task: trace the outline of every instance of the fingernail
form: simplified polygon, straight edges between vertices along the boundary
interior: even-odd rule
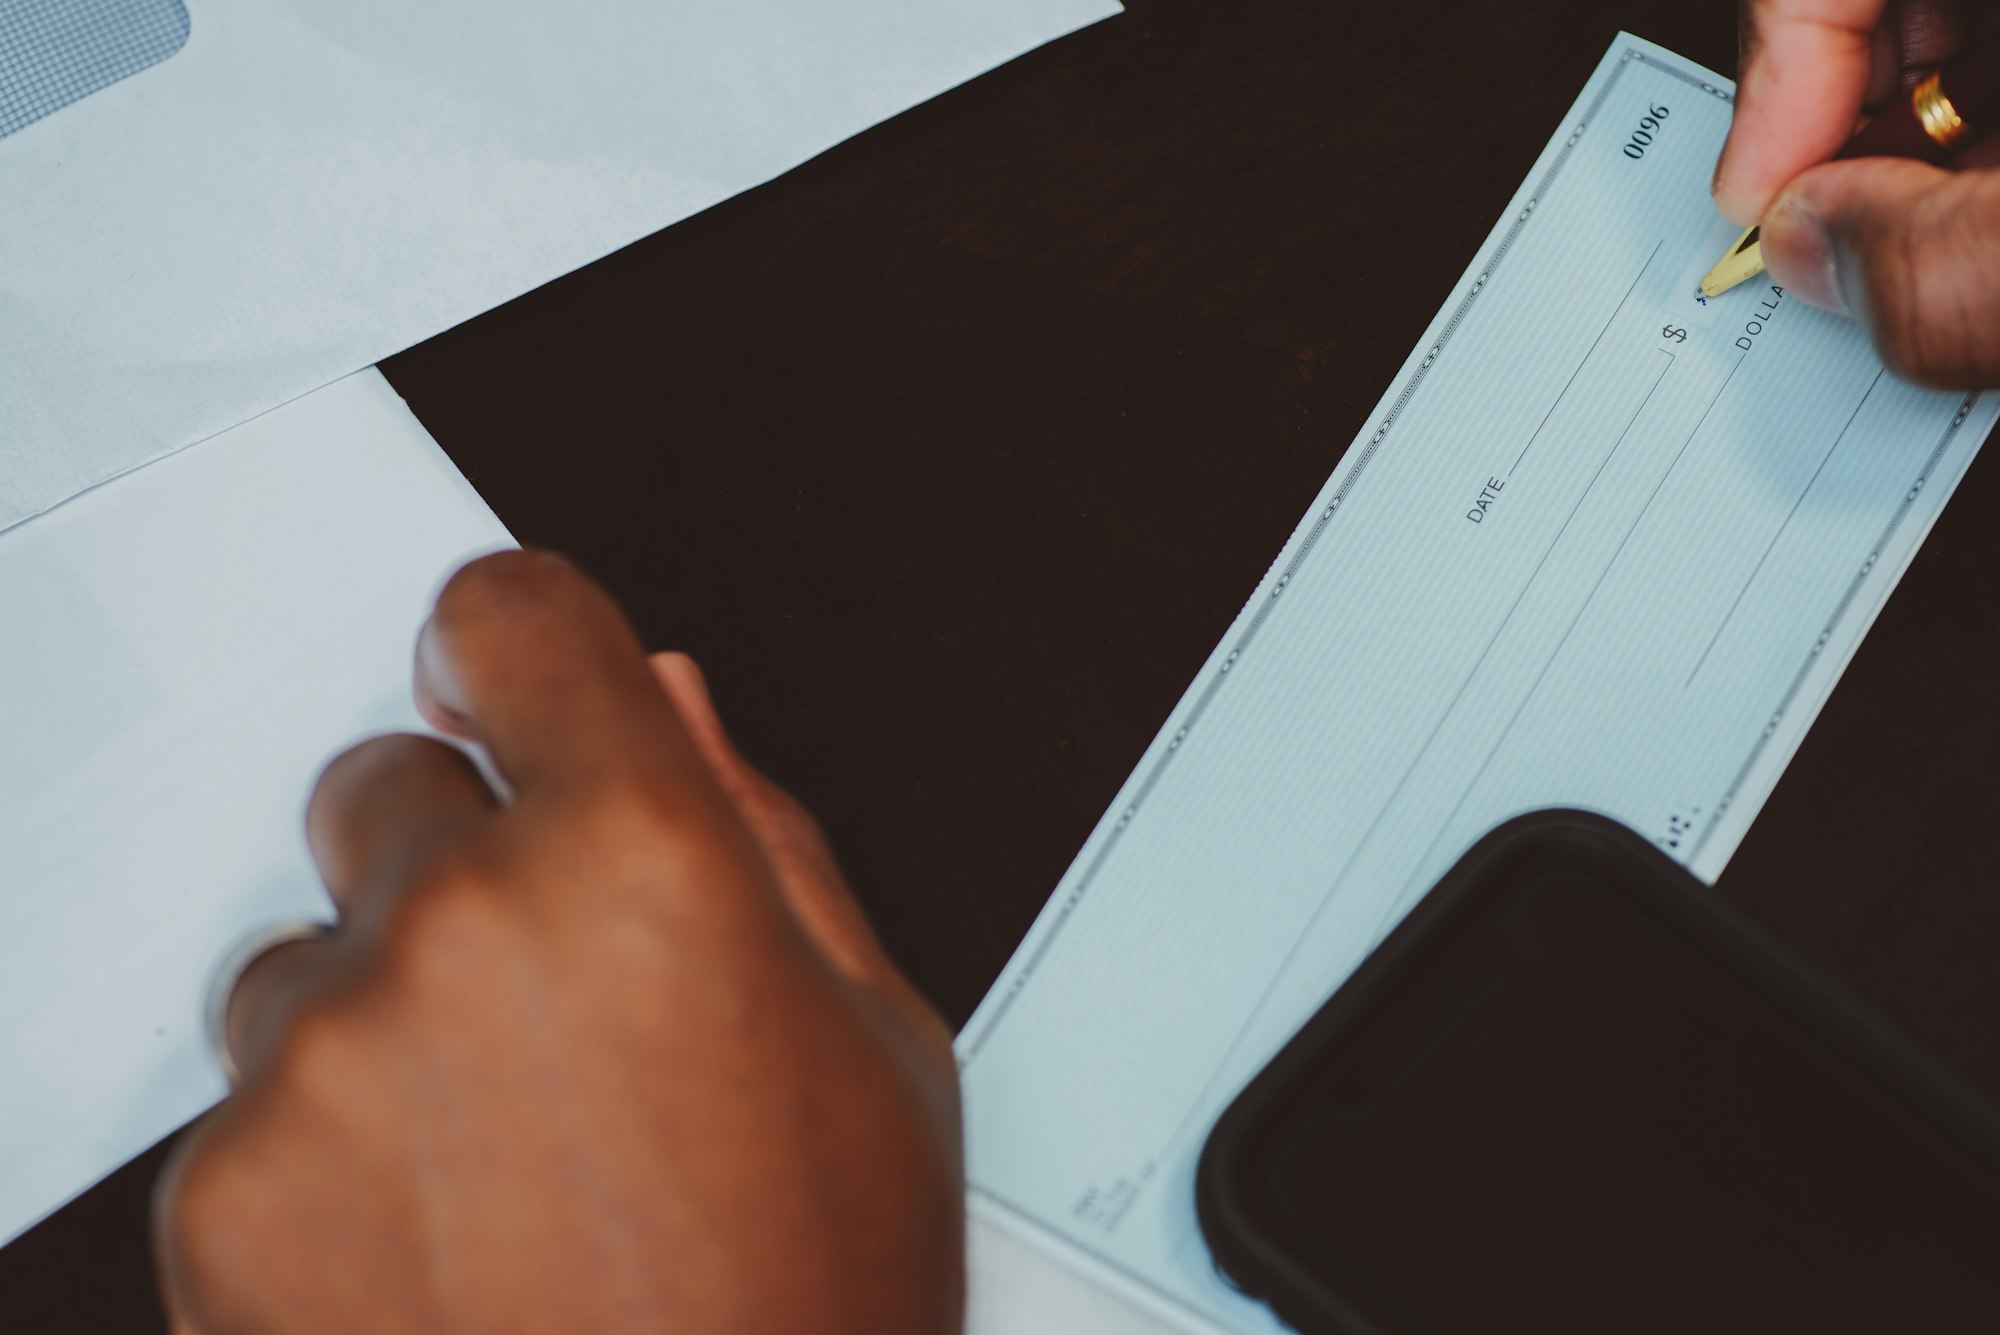
[[[1842,270],[1836,246],[1825,224],[1806,204],[1789,194],[1778,201],[1763,224],[1762,233],[1767,256],[1781,261],[1779,276],[1793,293],[1812,305],[1846,315],[1852,308],[1843,291]]]
[[[451,722],[463,725],[468,718],[468,710],[459,687],[438,642],[433,619],[427,618],[419,632],[415,657],[415,687],[419,709],[435,723]]]

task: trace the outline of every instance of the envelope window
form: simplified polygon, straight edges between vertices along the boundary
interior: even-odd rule
[[[182,0],[0,0],[0,139],[87,96],[170,57],[186,45],[191,21]]]

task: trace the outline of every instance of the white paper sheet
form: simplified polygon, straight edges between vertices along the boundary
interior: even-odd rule
[[[361,735],[418,724],[409,699],[413,638],[439,581],[466,557],[509,544],[509,536],[375,370],[357,374],[0,535],[0,1147],[0,1243],[205,1108],[224,1088],[199,1023],[204,985],[220,955],[256,926],[330,912],[304,847],[301,811],[322,761]]]
[[[0,530],[139,464],[298,397],[795,165],[858,131],[1069,30],[1117,11],[1114,0],[606,0],[575,6],[535,0],[191,0],[192,34],[180,52],[0,139]]]
[[[960,1039],[971,1182],[980,1214],[1187,1325],[1270,1332],[1271,1316],[1218,1280],[1193,1215],[1193,1169],[1210,1125],[1238,1090],[1478,835],[1515,813],[1553,804],[1594,808],[1626,821],[1709,880],[1722,868],[1996,417],[1996,397],[1919,391],[1886,375],[1861,329],[1759,282],[1702,305],[1694,284],[1734,233],[1712,213],[1706,186],[1731,116],[1730,83],[1648,43],[1621,36],[1239,618],[1175,710]]]
[[[360,735],[419,724],[408,699],[412,637],[439,579],[467,556],[509,543],[506,533],[377,373],[370,369],[1,534],[0,538],[0,862],[0,1202],[1,1244],[210,1105],[225,1089],[198,1026],[198,1007],[215,960],[254,927],[329,911],[302,844],[300,818],[309,783],[323,760]],[[973,1221],[971,1333],[1074,1331],[1151,1335],[1154,1319],[1036,1248]]]
[[[968,1220],[968,1305],[965,1335],[1186,1335],[1184,1320],[1171,1320],[1111,1282],[1101,1270],[1084,1271],[1034,1236],[973,1213]]]

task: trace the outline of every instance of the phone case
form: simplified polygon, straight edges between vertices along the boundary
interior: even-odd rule
[[[1516,818],[1496,829],[1470,850],[1226,1110],[1208,1139],[1197,1170],[1196,1201],[1199,1220],[1221,1274],[1305,1335],[1409,1335],[1414,1327],[1371,1287],[1365,1271],[1316,1268],[1260,1228],[1253,1204],[1265,1147],[1277,1139],[1263,1131],[1289,1084],[1313,1072],[1322,1083],[1369,1059],[1356,1045],[1344,1051],[1341,1064],[1319,1065],[1321,1053],[1338,1046],[1358,1015],[1411,968],[1421,950],[1469,938],[1466,915],[1511,905],[1526,880],[1562,870],[1587,870],[1751,991],[1789,1023],[1813,1036],[1816,1048],[1889,1085],[1902,1101],[1972,1152],[2000,1164],[2000,1119],[1976,1092],[1831,979],[1805,963],[1707,886],[1627,827],[1593,813],[1550,809]]]

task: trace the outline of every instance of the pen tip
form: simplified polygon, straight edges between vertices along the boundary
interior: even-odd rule
[[[1728,253],[1711,268],[1700,281],[1700,292],[1709,297],[1716,297],[1764,271],[1761,250],[1759,229],[1754,226],[1745,231]]]

